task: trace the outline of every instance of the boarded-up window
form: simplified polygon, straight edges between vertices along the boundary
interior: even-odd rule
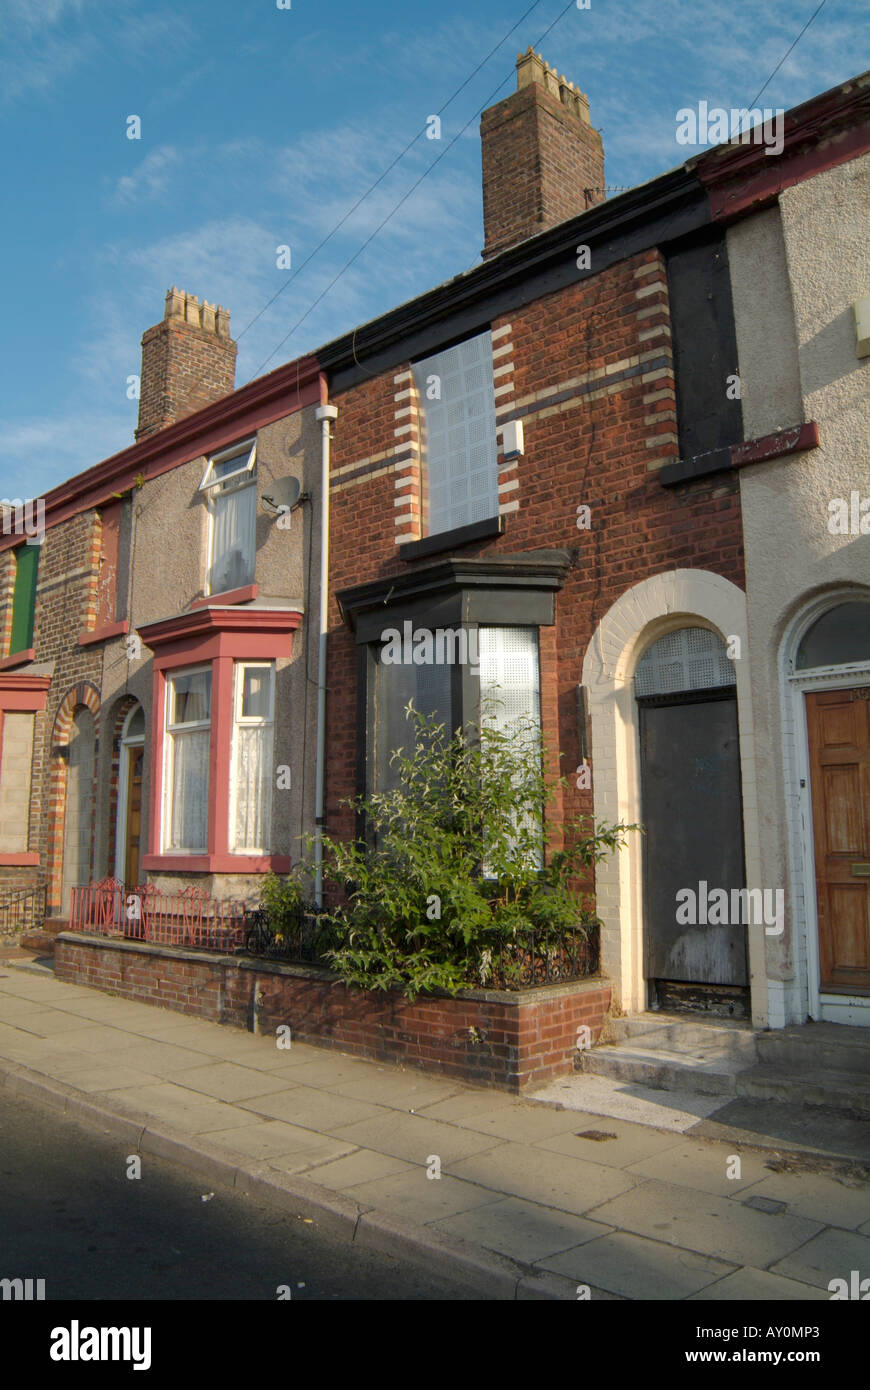
[[[28,847],[28,826],[30,802],[34,715],[28,712],[5,712],[2,716],[2,751],[0,755],[0,853],[13,853],[26,851]]]
[[[413,372],[422,418],[422,441],[429,535],[441,534],[498,515],[497,450],[491,333],[487,332],[416,363]]]
[[[13,605],[13,617],[10,650],[10,655],[31,648],[33,640],[36,588],[40,549],[38,545],[23,544],[16,551],[16,572]]]

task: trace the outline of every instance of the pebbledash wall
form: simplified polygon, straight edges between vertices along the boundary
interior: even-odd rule
[[[812,1018],[870,1026],[870,999],[820,994],[814,858],[803,691],[808,683],[792,670],[799,640],[824,610],[846,600],[870,599],[870,536],[832,534],[828,525],[832,498],[870,497],[870,355],[858,356],[853,305],[867,294],[870,278],[866,225],[870,194],[870,155],[864,154],[785,187],[776,205],[729,228],[728,239],[747,436],[812,421],[818,425],[820,445],[740,471],[748,583],[751,695],[756,722],[765,735],[758,743],[759,883],[784,887],[790,908],[783,937],[767,939],[767,969],[772,1027]],[[839,676],[834,670],[813,688],[869,684],[870,670]],[[755,287],[764,276],[766,315],[759,316]]]
[[[249,1029],[276,1037],[279,1025],[290,1026],[290,1040],[311,1042],[376,1060],[402,1062],[436,1073],[517,1093],[538,1086],[573,1070],[579,1048],[598,1041],[610,1003],[610,982],[599,979],[511,992],[471,990],[456,998],[438,995],[411,1002],[398,993],[350,989],[329,972],[312,967],[258,962],[204,952],[161,947],[63,932],[55,940],[55,971],[58,978],[212,1021]]]

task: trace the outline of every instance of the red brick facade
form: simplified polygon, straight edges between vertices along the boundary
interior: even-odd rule
[[[704,568],[743,586],[742,534],[736,473],[663,488],[657,472],[677,456],[675,387],[665,266],[658,252],[649,250],[493,321],[494,343],[507,349],[509,390],[495,398],[499,424],[514,417],[524,421],[525,454],[499,471],[505,534],[461,549],[466,556],[561,548],[573,552],[573,566],[556,600],[556,626],[540,628],[542,716],[545,740],[564,754],[562,772],[571,772],[578,760],[575,686],[581,682],[583,657],[599,621],[616,599],[640,580],[676,568]],[[431,564],[432,559],[401,560],[396,543],[397,484],[420,465],[408,462],[407,435],[396,436],[398,416],[397,395],[408,382],[405,364],[334,397],[339,410],[333,449],[331,584],[333,592]],[[352,816],[341,800],[356,793],[357,711],[356,645],[333,597],[330,610],[327,815],[330,834],[352,834]],[[570,792],[565,810],[570,817],[593,810],[590,791]],[[590,507],[591,529],[578,530],[578,506]],[[516,480],[517,486],[506,492],[503,479]],[[411,520],[411,535],[420,536],[419,524]]]

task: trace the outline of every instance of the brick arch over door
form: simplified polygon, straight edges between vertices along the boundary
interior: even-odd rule
[[[96,805],[96,787],[97,749],[101,703],[97,687],[84,680],[66,692],[57,711],[52,731],[50,757],[51,763],[49,801],[49,828],[47,852],[47,891],[49,912],[56,913],[62,909],[62,883],[68,773],[67,759],[59,753],[58,749],[68,749],[76,710],[83,707],[90,711],[95,720],[95,742],[93,804]]]
[[[641,821],[638,724],[632,679],[639,659],[652,642],[669,630],[689,626],[709,626],[724,639],[739,637],[741,658],[734,662],[738,696],[738,711],[747,887],[761,887],[754,737],[749,676],[746,601],[743,591],[726,579],[709,571],[678,569],[644,580],[622,594],[601,620],[587,648],[583,666],[583,684],[588,688],[592,731],[592,785],[596,820],[635,822]],[[596,868],[596,908],[602,920],[602,964],[614,983],[614,1000],[631,1012],[646,1008],[642,934],[642,849],[639,835],[631,835],[627,849],[602,861]],[[749,941],[753,1020],[758,1027],[767,1010],[764,937],[750,928]]]

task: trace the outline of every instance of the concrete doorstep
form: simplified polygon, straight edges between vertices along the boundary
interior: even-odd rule
[[[772,1171],[769,1155],[663,1128],[527,1100],[294,1042],[284,1051],[275,1041],[57,981],[50,971],[8,963],[0,968],[0,1077],[10,1093],[51,1106],[72,1120],[116,1136],[124,1152],[162,1157],[314,1222],[329,1234],[461,1279],[492,1300],[665,1300],[829,1299],[829,1280],[870,1271],[870,1183],[848,1172]]]

